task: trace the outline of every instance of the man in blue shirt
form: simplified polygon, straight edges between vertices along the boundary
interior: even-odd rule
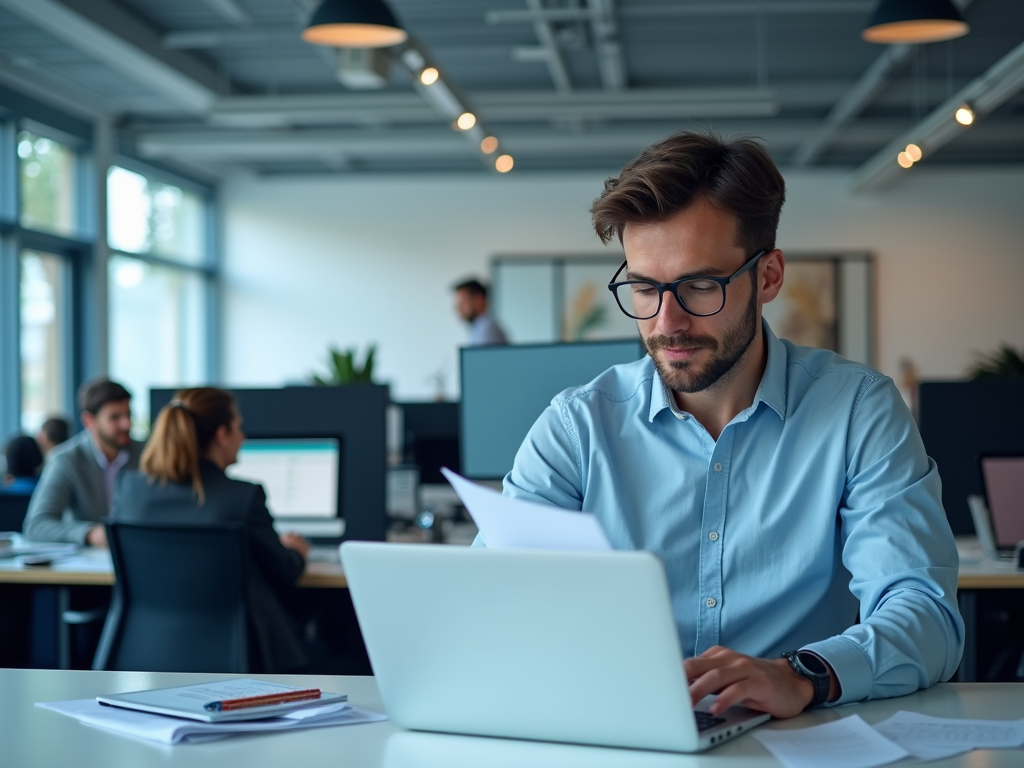
[[[612,179],[592,208],[596,231],[605,243],[618,236],[627,258],[610,285],[623,312],[634,318],[649,355],[639,362],[613,367],[588,384],[559,394],[531,429],[504,484],[507,495],[596,514],[616,548],[651,550],[664,561],[693,700],[718,692],[713,712],[740,703],[784,718],[813,706],[910,693],[953,675],[962,653],[963,625],[956,606],[957,553],[941,504],[938,470],[925,453],[915,424],[890,378],[830,352],[781,342],[761,318],[761,306],[779,295],[786,261],[774,244],[785,184],[767,151],[749,139],[727,143],[714,136],[682,133],[650,147]]]

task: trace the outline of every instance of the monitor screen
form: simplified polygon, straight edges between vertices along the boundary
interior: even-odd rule
[[[268,508],[274,518],[334,518],[339,516],[340,443],[336,438],[280,439],[252,438],[247,440],[239,451],[237,463],[227,468],[226,473],[231,477],[261,484],[266,491]]]
[[[461,350],[461,405],[460,418],[462,474],[475,479],[501,479],[512,467],[514,457],[530,428],[556,394],[568,388],[585,384],[613,365],[636,361],[645,355],[640,339],[627,340],[556,344],[476,347],[466,347]]]
[[[997,546],[1004,549],[1013,549],[1018,542],[1024,541],[1024,456],[990,457],[982,457],[982,465],[987,501]]]

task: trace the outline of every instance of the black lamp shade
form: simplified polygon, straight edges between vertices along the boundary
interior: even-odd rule
[[[324,0],[311,18],[308,25],[301,35],[304,40],[311,43],[336,47],[373,48],[393,46],[403,42],[408,38],[407,32],[400,26],[392,12],[382,0]]]
[[[926,43],[947,40],[966,35],[970,28],[951,0],[881,0],[871,16],[861,35],[868,42],[891,44],[902,43]]]

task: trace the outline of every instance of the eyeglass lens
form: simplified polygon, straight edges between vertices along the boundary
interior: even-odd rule
[[[681,282],[676,288],[676,293],[684,308],[692,314],[701,316],[715,314],[724,306],[724,287],[717,282],[700,278]],[[620,306],[626,314],[636,319],[650,319],[659,313],[661,304],[661,294],[656,286],[650,283],[636,282],[617,286],[615,290],[616,298]]]

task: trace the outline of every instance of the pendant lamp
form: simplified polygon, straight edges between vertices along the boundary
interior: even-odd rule
[[[399,24],[391,11],[382,0],[324,0],[312,16],[302,35],[302,39],[310,43],[327,46],[347,48],[376,48],[393,46],[406,41],[409,35]]]
[[[928,43],[953,39],[967,34],[970,28],[951,0],[881,0],[862,32],[862,38],[872,43],[892,44],[903,43],[907,44]]]

